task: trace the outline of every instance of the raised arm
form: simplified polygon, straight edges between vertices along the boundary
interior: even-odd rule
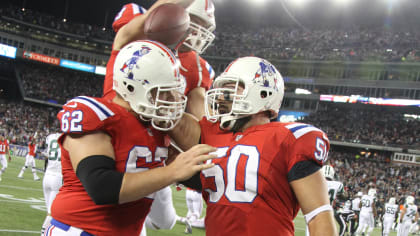
[[[178,4],[186,9],[194,0],[160,0],[153,4],[150,8],[146,13],[135,17],[135,18],[125,25],[120,29],[115,37],[113,44],[113,50],[119,50],[129,43],[138,40],[145,39],[144,30],[144,26],[145,20],[153,9],[163,4],[167,3],[171,3]]]

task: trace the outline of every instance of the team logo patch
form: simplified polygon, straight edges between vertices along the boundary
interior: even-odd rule
[[[261,84],[262,86],[267,87],[274,87],[274,89],[278,90],[277,83],[278,80],[276,76],[276,70],[274,66],[269,63],[265,61],[261,61],[259,64],[259,68],[255,74],[253,81],[255,83]],[[274,78],[274,84],[270,84],[268,77],[271,76]]]
[[[131,58],[126,61],[120,69],[120,71],[125,73],[127,78],[129,79],[133,79],[134,75],[132,71],[135,68],[139,68],[139,66],[137,64],[138,60],[151,51],[151,48],[144,46],[141,49],[134,52]]]

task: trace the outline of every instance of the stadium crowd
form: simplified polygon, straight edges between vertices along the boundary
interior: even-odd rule
[[[63,69],[59,67],[49,66],[38,64],[39,63],[34,64],[26,63],[19,69],[19,73],[22,80],[26,98],[27,97],[38,99],[55,103],[64,104],[67,100],[80,95],[84,95],[96,97],[100,96],[102,94],[103,76],[96,75],[92,73],[79,72],[74,70],[67,69]]]
[[[58,131],[59,123],[55,115],[59,112],[59,108],[29,103],[0,100],[0,133],[4,134],[9,140],[11,144],[26,145],[30,139],[32,139],[36,132],[36,143],[43,147],[45,143],[45,138],[49,133]]]
[[[253,55],[269,59],[288,60],[334,60],[399,62],[410,61],[420,61],[419,47],[420,29],[397,29],[384,26],[370,27],[353,26],[344,29],[340,28],[334,28],[306,29],[274,25],[263,27],[251,27],[243,28],[233,24],[224,24],[217,27],[216,33],[216,39],[210,49],[206,51],[206,56],[217,56],[234,58],[242,56]],[[54,16],[28,9],[23,10],[15,5],[0,9],[0,14],[17,20],[63,32],[72,34],[87,40],[98,39],[111,45],[114,35],[112,30],[103,26],[97,26],[69,21],[65,21]]]
[[[372,110],[348,108],[343,108],[331,107],[328,111],[321,109],[311,114],[303,120],[303,122],[312,124],[326,132],[331,141],[332,140],[368,144],[374,144],[384,146],[420,147],[420,120],[410,119],[404,119],[404,113],[393,112],[382,110]]]
[[[390,197],[394,197],[402,204],[405,197],[409,195],[414,195],[418,203],[420,199],[420,166],[394,165],[390,164],[391,154],[381,153],[371,153],[370,155],[341,151],[336,151],[332,150],[329,155],[329,162],[334,168],[336,172],[338,180],[343,182],[349,197],[355,196],[357,192],[361,191],[366,194],[369,188],[373,187],[377,189],[378,207],[383,207]],[[381,213],[381,208],[377,210]]]

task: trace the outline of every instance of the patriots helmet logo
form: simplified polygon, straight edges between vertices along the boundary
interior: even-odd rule
[[[255,74],[253,81],[255,83],[261,84],[262,86],[267,87],[274,86],[274,87],[277,91],[277,81],[278,81],[275,67],[271,64],[266,61],[262,60],[259,64],[259,68]],[[274,84],[270,84],[269,77],[273,77],[274,81]]]
[[[133,79],[134,76],[132,70],[135,68],[139,68],[139,66],[137,64],[138,60],[142,57],[147,54],[151,51],[151,48],[147,47],[148,46],[143,46],[142,48],[134,52],[131,58],[126,61],[120,69],[121,72],[125,73],[128,79]]]

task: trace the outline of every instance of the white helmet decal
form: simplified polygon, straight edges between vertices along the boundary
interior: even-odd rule
[[[131,109],[139,115],[141,119],[148,121],[150,120],[153,127],[159,130],[170,130],[176,125],[182,116],[185,109],[187,99],[181,91],[185,90],[185,85],[181,81],[181,77],[179,71],[179,62],[170,50],[158,42],[146,40],[139,40],[131,43],[122,48],[115,59],[114,70],[114,84],[113,89],[126,101],[130,104]]]

